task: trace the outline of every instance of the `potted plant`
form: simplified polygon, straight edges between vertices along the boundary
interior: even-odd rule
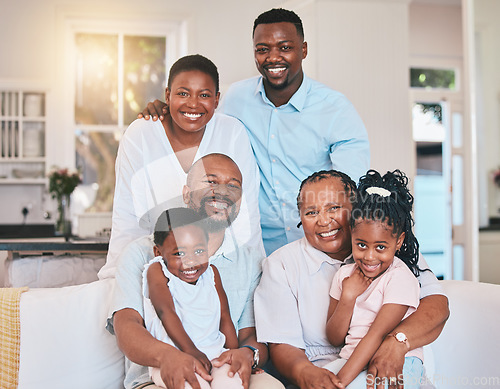
[[[67,237],[71,234],[71,223],[69,217],[70,196],[78,184],[82,183],[81,175],[78,170],[70,170],[66,168],[62,169],[55,167],[48,173],[49,183],[49,191],[51,195],[57,202],[57,209],[58,213],[55,226],[56,235],[61,235]]]

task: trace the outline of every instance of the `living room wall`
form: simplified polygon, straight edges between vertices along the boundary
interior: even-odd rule
[[[199,0],[174,1],[146,0],[139,3],[132,0],[88,1],[84,2],[73,0],[21,0],[14,2],[2,1],[0,16],[0,56],[0,82],[9,85],[17,84],[38,86],[48,90],[46,148],[47,168],[53,165],[73,167],[75,156],[74,135],[71,129],[71,106],[67,95],[73,86],[68,84],[67,72],[64,63],[68,54],[65,43],[68,19],[98,20],[141,21],[145,24],[161,21],[184,23],[186,32],[184,53],[201,53],[212,59],[220,70],[222,92],[231,82],[257,74],[253,60],[251,36],[253,21],[258,14],[274,6],[278,6],[283,2],[276,0],[258,0],[243,3],[226,0],[210,2]],[[30,212],[26,221],[30,223],[53,223],[43,219],[44,210],[54,210],[54,206],[41,185],[2,185],[0,197],[3,224],[17,224],[23,221],[22,208],[29,203]]]

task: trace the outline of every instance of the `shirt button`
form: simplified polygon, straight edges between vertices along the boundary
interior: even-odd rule
[[[278,111],[276,107],[274,110],[274,112],[277,112]]]
[[[279,185],[279,181],[277,179],[275,182],[276,185]]]
[[[283,202],[282,205],[284,208],[286,205],[286,203]]]
[[[276,161],[276,159],[272,159],[272,162],[275,163]]]
[[[275,135],[273,134],[271,134],[271,139],[274,139],[275,137]]]
[[[290,227],[287,227],[286,230],[289,231],[290,231]]]

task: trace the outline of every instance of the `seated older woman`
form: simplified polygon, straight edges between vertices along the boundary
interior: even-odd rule
[[[277,250],[264,261],[262,278],[255,294],[255,312],[258,342],[269,342],[271,358],[279,373],[292,383],[303,389],[314,388],[340,388],[338,378],[323,367],[338,357],[339,348],[333,347],[326,337],[326,327],[330,287],[334,275],[343,263],[352,263],[351,248],[351,236],[349,223],[353,197],[356,192],[355,183],[345,174],[333,170],[314,173],[302,182],[297,201],[305,237]],[[392,377],[399,377],[402,372],[406,351],[431,343],[438,337],[449,314],[448,301],[432,272],[427,271],[420,274],[421,298],[417,311],[401,322],[390,334],[399,336],[387,336],[370,362],[367,372],[372,379],[367,381],[369,388],[375,382]],[[429,268],[422,257],[418,264],[421,269]]]

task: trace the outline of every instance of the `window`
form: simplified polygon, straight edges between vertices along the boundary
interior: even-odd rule
[[[410,86],[416,88],[441,89],[456,90],[456,79],[455,70],[451,69],[442,69],[420,68],[410,68]]]
[[[164,92],[165,78],[166,37],[135,36],[102,34],[76,33],[75,38],[76,53],[75,118],[75,123],[90,125],[127,125],[135,119],[138,111],[143,105],[145,101],[162,96]]]
[[[76,144],[76,166],[82,170],[83,176],[82,189],[87,188],[85,194],[81,194],[87,211],[111,211],[114,189],[114,162],[122,130],[135,119],[138,111],[146,102],[163,96],[166,82],[166,37],[125,35],[119,34],[79,33],[74,34],[75,52],[75,99],[74,113]]]
[[[186,54],[186,24],[182,21],[154,19],[149,21],[78,19],[67,15],[65,19],[68,32],[64,57],[67,64],[67,84],[68,97],[72,99],[66,103],[73,113],[68,118],[71,122],[59,123],[57,133],[62,133],[70,125],[74,134],[75,166],[81,170],[83,175],[83,183],[79,185],[73,196],[72,211],[75,214],[86,212],[111,212],[115,180],[114,165],[119,142],[122,134],[146,102],[164,97],[167,70],[177,58]],[[67,166],[72,164],[66,161]]]

